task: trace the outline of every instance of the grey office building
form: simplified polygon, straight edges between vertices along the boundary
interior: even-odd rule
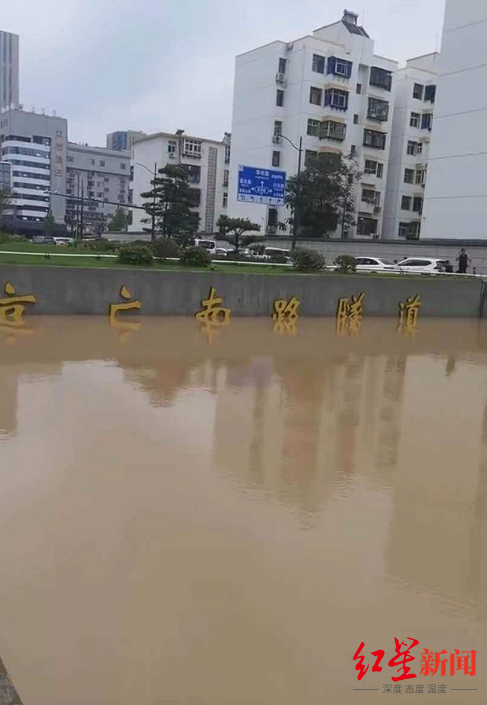
[[[106,148],[119,151],[130,151],[134,141],[139,138],[145,136],[145,132],[128,130],[129,131],[118,131],[108,134],[106,140]]]
[[[54,194],[66,194],[67,119],[15,109],[0,113],[0,140],[1,160],[11,164],[11,180],[14,193],[13,204],[14,218],[25,223],[43,224],[50,211],[58,224],[65,224],[65,198]]]
[[[130,168],[130,154],[100,147],[94,147],[84,144],[69,143],[67,161],[67,192],[68,196],[67,205],[66,221],[69,227],[73,230],[80,225],[80,197],[83,196],[83,233],[101,233],[107,225],[117,208],[117,204],[127,206],[129,202]]]
[[[18,35],[0,30],[0,111],[11,108],[18,107],[19,103],[19,39]]]

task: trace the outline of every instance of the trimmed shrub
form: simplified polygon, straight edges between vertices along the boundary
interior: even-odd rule
[[[168,238],[164,237],[156,240],[151,246],[154,257],[159,258],[163,260],[169,258],[179,258],[181,254],[180,248],[176,242]]]
[[[303,272],[314,272],[323,270],[326,264],[326,261],[323,255],[314,250],[306,248],[296,248],[291,254],[291,259],[296,270]]]
[[[348,273],[356,271],[356,262],[354,257],[350,255],[340,255],[335,259],[334,263],[337,272],[342,273]]]
[[[200,267],[208,267],[211,263],[212,258],[210,254],[206,249],[199,247],[190,247],[183,250],[181,257],[181,262],[189,266]]]
[[[123,264],[138,265],[151,266],[153,262],[153,257],[151,249],[146,246],[134,246],[131,244],[120,247],[118,261]]]

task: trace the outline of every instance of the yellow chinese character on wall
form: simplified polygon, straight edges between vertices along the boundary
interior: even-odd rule
[[[21,327],[25,324],[24,319],[25,303],[30,303],[34,304],[38,301],[34,295],[17,296],[14,286],[8,281],[3,288],[7,298],[0,299],[0,325],[11,327]]]
[[[213,340],[218,334],[221,329],[229,323],[231,315],[231,309],[222,307],[223,299],[216,294],[216,289],[211,286],[210,291],[209,298],[201,301],[203,309],[195,314],[196,319],[201,322],[200,330],[208,339],[210,345]]]
[[[414,338],[418,330],[419,314],[421,305],[420,296],[416,295],[408,298],[405,302],[399,302],[399,320],[398,331],[404,335],[408,335]]]
[[[363,303],[365,296],[365,291],[358,295],[354,295],[349,298],[342,298],[338,300],[337,317],[337,333],[342,336],[347,334],[351,337],[358,337],[362,321],[363,309]]]
[[[289,335],[294,335],[297,331],[297,321],[299,317],[298,308],[300,305],[300,301],[293,295],[289,301],[283,300],[276,300],[274,303],[274,310],[273,317],[274,323],[273,332],[280,334],[285,333]]]
[[[111,324],[115,324],[116,320],[117,313],[121,311],[136,310],[134,309],[141,310],[141,303],[137,300],[131,301],[132,296],[129,290],[123,285],[120,292],[120,297],[124,299],[124,303],[110,304],[109,307],[109,315]]]

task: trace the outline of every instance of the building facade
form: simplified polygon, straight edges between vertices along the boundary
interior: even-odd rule
[[[11,188],[11,164],[8,162],[0,161],[0,189]]]
[[[416,239],[420,236],[429,153],[438,75],[439,53],[433,53],[407,61],[406,67],[397,71],[395,104],[392,129],[387,185],[384,212],[383,237],[388,239],[399,238]]]
[[[380,237],[382,233],[382,215],[388,166],[397,62],[374,55],[374,42],[358,23],[358,16],[346,11],[341,21],[314,31],[312,35],[290,42],[276,41],[237,57],[236,62],[232,132],[232,156],[228,213],[232,216],[247,217],[260,225],[263,232],[274,234],[278,224],[286,221],[290,214],[287,208],[239,202],[237,198],[237,176],[240,165],[282,169],[289,177],[298,171],[298,152],[287,140],[291,140],[296,146],[303,137],[303,167],[320,152],[355,156],[363,176],[356,188],[356,226],[342,234],[340,226],[332,236]]]
[[[50,213],[54,216],[55,221],[61,224],[65,223],[65,199],[54,193],[64,194],[66,186],[67,126],[67,119],[15,109],[6,111],[0,114],[0,144],[2,161],[10,163],[11,169],[11,184],[15,195],[12,202],[14,219],[25,222],[38,223],[44,222]]]
[[[134,141],[147,135],[146,133],[139,131],[134,131],[130,130],[128,131],[118,131],[108,134],[106,138],[106,145],[107,149],[119,151],[130,151]]]
[[[487,5],[484,0],[446,0],[446,10],[439,70],[438,91],[426,189],[422,236],[426,238],[452,238],[487,239],[486,215],[487,211],[487,132],[485,128],[487,117],[487,93],[482,88],[487,82],[486,46],[487,42]]]
[[[80,227],[81,215],[81,204],[79,199],[83,196],[83,232],[102,233],[119,206],[129,206],[130,164],[130,154],[100,147],[69,143],[67,157],[67,199],[66,222],[71,231]]]
[[[0,30],[0,111],[13,108],[19,107],[19,36],[11,33]]]
[[[182,165],[187,169],[195,200],[195,210],[199,216],[199,232],[214,233],[219,216],[227,213],[230,163],[231,135],[227,132],[221,142],[187,135],[181,130],[175,134],[161,132],[138,139],[133,145],[132,156],[132,168],[133,176],[132,187],[134,204],[143,205],[142,193],[150,191],[155,168],[160,169],[169,164]],[[144,211],[134,210],[131,231],[141,231],[146,225],[142,222],[147,216]]]

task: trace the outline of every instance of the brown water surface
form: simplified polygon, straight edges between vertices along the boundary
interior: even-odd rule
[[[117,329],[96,318],[36,318],[24,330],[0,329],[0,655],[25,705],[152,705],[158,703],[221,705],[296,705],[410,702],[484,703],[487,699],[487,324],[471,321],[421,321],[415,338],[397,334],[395,320],[364,320],[358,338],[336,336],[333,321],[300,320],[295,336],[273,334],[271,320],[236,320],[209,341],[192,319],[146,319]],[[477,651],[477,676],[420,676],[420,654],[426,648],[434,652]],[[418,639],[410,666],[419,678],[402,682],[402,694],[382,693],[398,670],[387,665],[395,654],[395,640]],[[353,657],[362,641],[369,671],[359,683]],[[383,671],[373,673],[371,651],[384,650]],[[446,694],[427,695],[429,684],[446,685]],[[424,695],[404,693],[409,684],[424,686]]]

